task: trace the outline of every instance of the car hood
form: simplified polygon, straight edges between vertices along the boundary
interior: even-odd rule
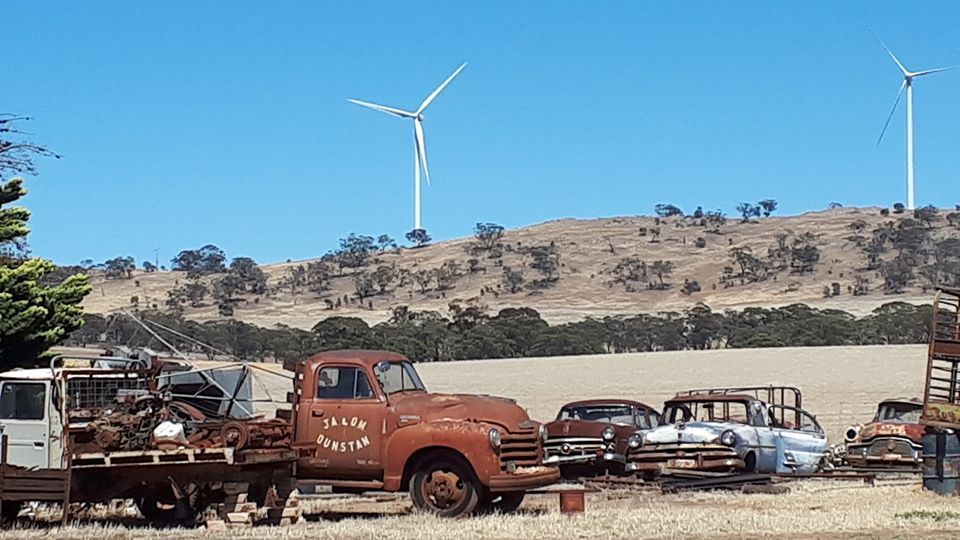
[[[715,443],[723,432],[729,429],[736,431],[736,425],[732,424],[708,422],[691,422],[691,423],[667,425],[658,427],[644,434],[644,442],[652,444],[695,443]]]
[[[923,441],[924,426],[919,424],[899,423],[874,422],[865,425],[860,432],[860,439],[864,441],[879,437],[905,437],[919,444]]]
[[[599,421],[579,420],[558,420],[546,424],[549,437],[553,438],[570,437],[582,437],[601,438],[603,430],[609,426],[611,426],[615,429],[617,438],[628,436],[636,431],[634,427]]]
[[[447,420],[482,422],[498,425],[510,431],[515,431],[530,420],[526,411],[510,399],[497,397],[461,394],[404,393],[389,396],[396,412],[401,418],[405,417],[423,422]]]

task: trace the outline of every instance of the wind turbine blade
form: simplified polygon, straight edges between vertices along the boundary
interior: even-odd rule
[[[421,121],[419,119],[415,119],[415,139],[419,156],[422,161],[422,165],[424,173],[424,176],[428,185],[430,185],[430,176],[427,161],[424,132]]]
[[[878,147],[881,142],[887,128],[897,107],[907,83],[905,79],[901,85],[894,104],[887,118],[877,142]]]
[[[905,77],[910,75],[909,71],[900,61],[895,55],[886,45],[883,41],[876,33],[871,30],[871,31],[891,58],[896,64],[899,68]]]
[[[935,73],[956,69],[960,66],[949,66],[951,67],[938,68],[916,72],[911,74],[912,77],[917,77],[930,74]]]
[[[415,116],[415,113],[413,113],[394,108],[354,99],[347,99],[347,101],[352,103],[395,116],[403,118],[411,118]]]
[[[425,99],[416,112],[417,115],[421,114],[448,84],[466,67],[467,63],[465,62],[459,67],[439,86]]]

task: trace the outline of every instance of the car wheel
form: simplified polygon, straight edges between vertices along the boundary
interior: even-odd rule
[[[411,476],[409,488],[411,498],[416,508],[444,517],[457,517],[471,514],[477,508],[479,501],[479,493],[478,486],[469,467],[459,459],[442,458],[427,463]]]
[[[757,460],[755,452],[748,452],[744,458],[745,466],[745,472],[750,473],[757,473]]]

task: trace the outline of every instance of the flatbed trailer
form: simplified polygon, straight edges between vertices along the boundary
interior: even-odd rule
[[[226,512],[240,508],[255,512],[255,503],[263,504],[268,489],[276,488],[275,499],[284,497],[292,490],[294,467],[298,456],[289,445],[290,422],[283,420],[208,418],[190,403],[173,401],[177,386],[157,387],[157,381],[171,374],[127,358],[83,358],[91,367],[66,367],[63,357],[54,360],[50,369],[19,370],[0,374],[0,512],[5,520],[14,518],[25,501],[62,503],[64,522],[70,518],[70,503],[100,503],[115,499],[133,499],[145,517],[154,522],[191,523],[209,503],[225,503]],[[177,414],[193,416],[187,421],[170,425],[191,425],[192,441],[181,433],[176,440],[155,439],[154,431],[160,420]],[[217,403],[218,397],[207,388],[195,403]],[[254,441],[260,435],[279,436],[280,440]],[[228,411],[235,406],[233,402],[224,406]]]
[[[931,329],[925,378],[925,386],[922,413],[920,423],[930,427],[960,430],[960,289],[938,288],[933,306]]]

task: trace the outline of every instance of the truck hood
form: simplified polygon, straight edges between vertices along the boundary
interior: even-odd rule
[[[462,394],[405,393],[390,396],[396,411],[400,418],[406,417],[422,422],[446,420],[454,420],[482,422],[498,425],[510,431],[517,431],[522,423],[530,421],[528,414],[511,399],[497,397]]]
[[[921,445],[925,427],[919,424],[874,422],[866,425],[861,429],[860,438],[864,442],[879,437],[905,437]]]
[[[714,443],[723,432],[728,429],[734,429],[735,425],[722,423],[692,422],[692,423],[668,425],[658,427],[646,433],[644,439],[646,443],[655,444],[696,443]]]
[[[580,437],[601,438],[603,430],[609,426],[615,429],[617,438],[623,437],[627,437],[636,431],[634,427],[603,422],[584,420],[558,420],[545,424],[550,438]]]

